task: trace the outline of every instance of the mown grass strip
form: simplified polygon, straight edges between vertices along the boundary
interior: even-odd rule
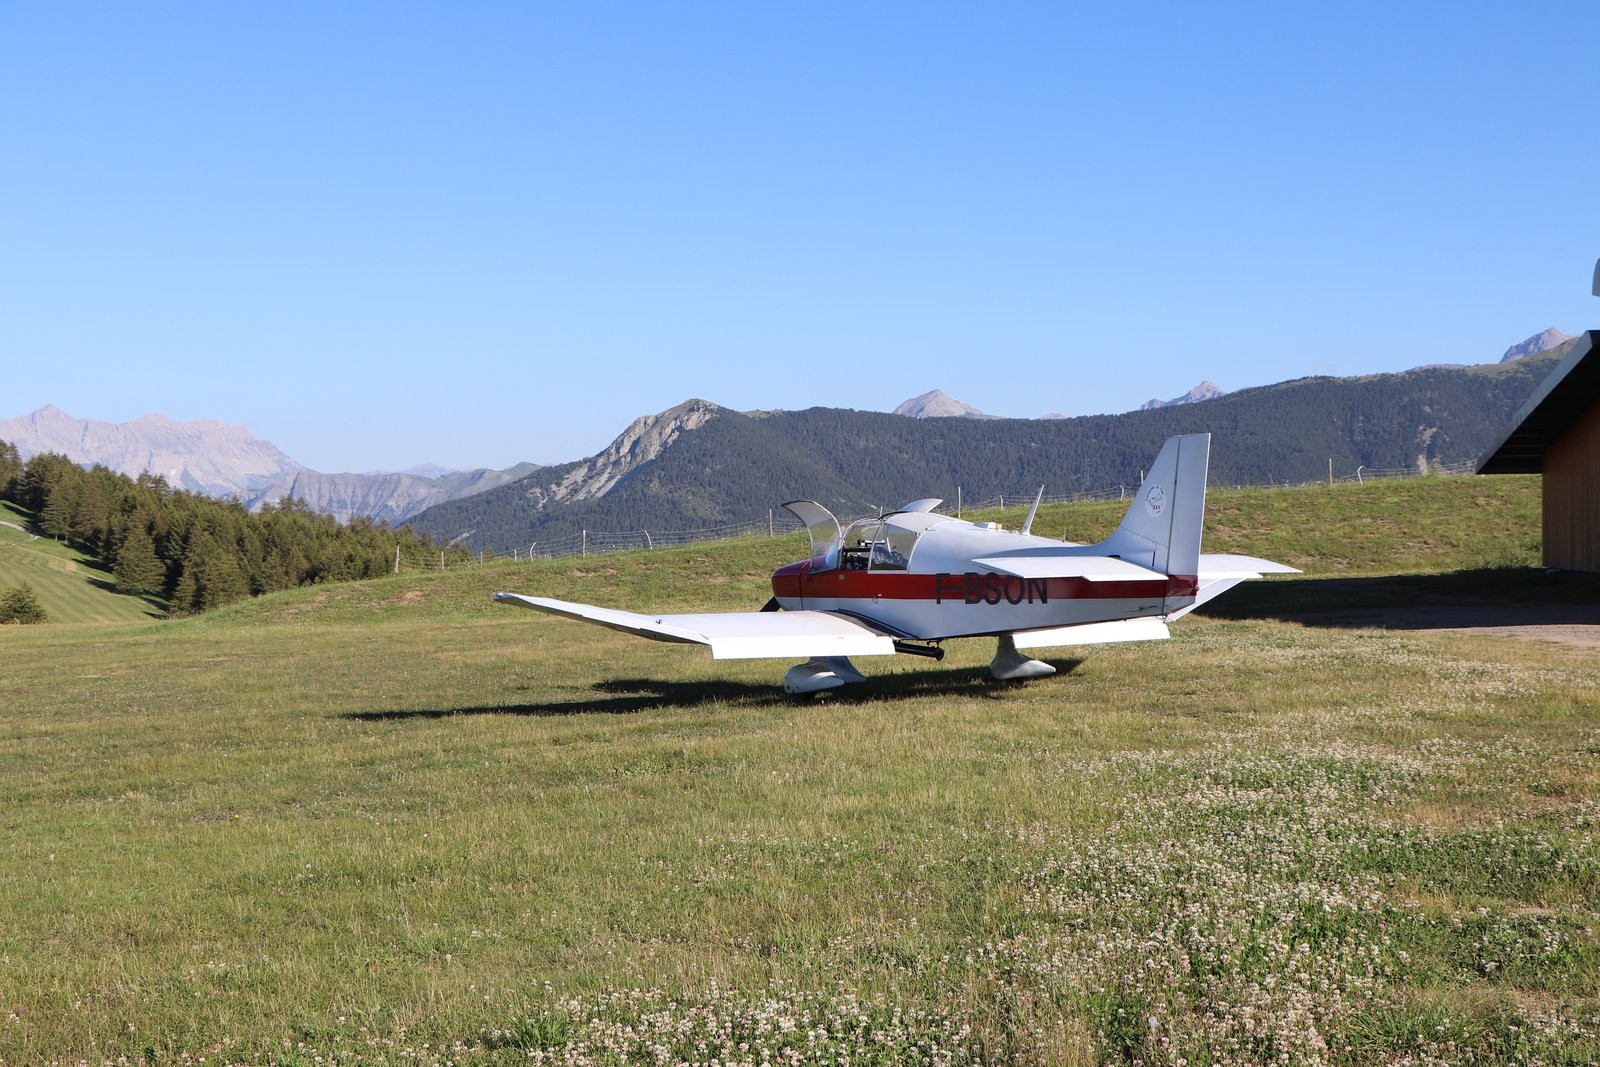
[[[153,601],[116,593],[111,574],[94,559],[74,547],[29,533],[30,516],[11,505],[0,501],[0,591],[26,582],[35,592],[51,623],[122,623],[148,621],[165,614]]]

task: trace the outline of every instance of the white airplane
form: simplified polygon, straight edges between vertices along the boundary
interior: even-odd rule
[[[495,593],[494,601],[573,618],[655,640],[707,645],[715,659],[810,657],[785,673],[785,691],[809,693],[866,680],[847,657],[904,653],[943,659],[940,643],[951,638],[997,636],[999,645],[989,671],[998,680],[1020,680],[1053,674],[1055,667],[1022,654],[1021,649],[1168,638],[1167,624],[1244,580],[1297,569],[1260,558],[1200,553],[1210,434],[1175,436],[1167,441],[1115,532],[1099,544],[1081,545],[1031,534],[1038,498],[1019,532],[934,513],[941,500],[920,499],[889,515],[858,520],[843,529],[827,508],[811,500],[794,501],[783,505],[807,527],[812,556],[773,572],[773,599],[760,612],[650,615],[514,593]]]

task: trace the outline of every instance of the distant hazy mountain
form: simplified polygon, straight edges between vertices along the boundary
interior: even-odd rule
[[[905,401],[895,408],[892,414],[919,419],[953,417],[980,419],[994,419],[1000,417],[987,414],[973,406],[950,397],[941,390],[935,389]]]
[[[357,515],[399,523],[428,507],[516,480],[539,468],[524,463],[504,471],[477,470],[460,472],[429,465],[417,469],[441,471],[436,477],[417,474],[323,474],[304,467],[273,444],[255,437],[247,428],[210,420],[181,423],[156,413],[122,424],[75,418],[51,405],[27,415],[0,421],[0,439],[15,445],[24,460],[43,452],[59,453],[84,466],[98,464],[133,478],[146,473],[161,475],[171,486],[215,497],[237,497],[253,510],[291,496],[345,522]]]
[[[1572,340],[1570,336],[1552,327],[1508,348],[1501,358],[1502,363],[1547,351]]]
[[[431,463],[424,463],[408,468],[400,473],[418,476],[424,478],[441,478],[456,473],[454,469]],[[383,471],[373,471],[365,473],[378,474],[390,473]]]
[[[345,522],[357,515],[398,524],[432,506],[515,481],[539,469],[537,464],[523,463],[502,471],[478,469],[430,478],[408,473],[329,474],[303,469],[283,477],[256,492],[241,498],[252,511],[290,496]]]
[[[1195,403],[1216,398],[1224,395],[1225,391],[1208,380],[1204,380],[1184,395],[1168,400],[1151,399],[1140,406],[1140,410],[1151,410],[1168,406]]]
[[[0,439],[14,444],[24,459],[43,452],[60,453],[83,465],[99,464],[133,478],[145,473],[160,474],[172,486],[213,496],[246,495],[281,478],[305,469],[273,444],[254,437],[247,428],[209,420],[181,423],[156,413],[122,424],[74,418],[51,404],[29,414],[0,421]]]
[[[1122,414],[1051,419],[908,418],[893,414],[824,408],[761,412],[757,418],[698,399],[635,422],[603,452],[586,460],[541,469],[520,481],[436,506],[412,518],[413,526],[440,539],[504,553],[582,533],[683,532],[760,519],[787,499],[816,499],[842,516],[857,516],[930,495],[954,499],[1030,498],[1042,483],[1050,494],[1133,486],[1168,435],[1212,431],[1211,479],[1224,484],[1303,482],[1326,478],[1330,460],[1338,473],[1472,462],[1505,430],[1506,421],[1544,378],[1560,353],[1546,353],[1504,365],[1430,369],[1343,379],[1316,377],[1228,393],[1202,403],[1181,403]]]

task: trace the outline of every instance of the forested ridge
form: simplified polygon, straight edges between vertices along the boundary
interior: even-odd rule
[[[159,476],[146,474],[133,479],[99,465],[86,470],[64,456],[45,452],[23,463],[15,446],[0,440],[0,497],[33,515],[35,531],[42,536],[71,541],[100,560],[113,575],[117,592],[160,598],[174,615],[198,613],[255,595],[322,582],[360,579],[387,573],[394,565],[397,548],[404,557],[437,559],[442,549],[409,527],[394,528],[359,517],[344,525],[290,498],[252,514],[242,503],[172,488]],[[449,550],[449,556],[464,557],[462,550]]]
[[[1343,477],[1362,469],[1420,469],[1474,462],[1508,427],[1508,421],[1565,350],[1504,364],[1431,368],[1354,378],[1314,377],[1238,391],[1206,402],[1118,414],[1055,420],[911,418],[889,414],[830,408],[748,415],[725,409],[598,498],[546,506],[536,491],[559,483],[578,463],[549,467],[508,486],[431,508],[411,521],[436,537],[499,552],[589,531],[684,531],[757,520],[788,499],[814,498],[842,515],[857,515],[929,495],[970,501],[1004,495],[1030,496],[1043,484],[1053,496],[1135,485],[1167,436],[1207,431],[1213,435],[1211,478],[1214,484],[1262,485],[1305,482],[1327,477],[1330,464]]]

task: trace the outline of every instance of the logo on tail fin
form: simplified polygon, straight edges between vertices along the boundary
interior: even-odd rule
[[[1160,517],[1164,510],[1166,502],[1166,495],[1161,485],[1152,485],[1147,492],[1145,498],[1146,510],[1151,517]]]

